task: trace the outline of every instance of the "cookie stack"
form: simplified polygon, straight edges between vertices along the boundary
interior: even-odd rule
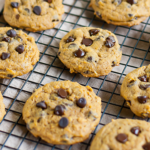
[[[87,139],[98,124],[101,116],[101,98],[97,96],[89,86],[83,86],[76,82],[66,81],[56,81],[47,84],[37,89],[26,102],[23,109],[23,118],[26,123],[27,129],[36,137],[40,137],[47,142],[53,144],[58,144],[69,145],[81,142]],[[79,73],[86,77],[96,77],[108,75],[114,67],[119,65],[122,56],[122,52],[116,36],[112,32],[100,28],[90,27],[83,27],[81,28],[73,29],[62,38],[59,45],[59,49],[57,54],[59,58],[66,67],[70,69],[70,73]],[[34,39],[21,30],[12,29],[11,27],[2,27],[0,31],[0,78],[10,79],[30,72],[39,59],[39,51]],[[9,0],[5,0],[5,5],[3,15],[5,20],[12,26],[34,32],[53,28],[61,21],[61,17],[64,12],[62,0]],[[117,119],[119,120],[114,120],[101,129],[96,135],[91,145],[90,150],[150,150],[150,124],[144,121],[128,119]],[[150,0],[91,0],[91,5],[95,11],[95,15],[109,23],[116,25],[123,25],[132,26],[138,24],[150,15]],[[126,76],[121,87],[121,95],[124,97],[132,111],[138,116],[145,117],[150,117],[150,106],[149,102],[150,96],[150,65],[148,66],[144,66],[133,71]],[[5,114],[5,107],[2,101],[3,99],[0,92],[0,122]]]

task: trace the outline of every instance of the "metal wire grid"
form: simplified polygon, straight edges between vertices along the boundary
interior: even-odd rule
[[[133,115],[129,108],[125,105],[125,101],[120,97],[119,92],[120,87],[123,77],[130,71],[140,66],[149,64],[150,59],[149,50],[149,31],[150,27],[149,18],[138,26],[132,27],[131,28],[127,27],[108,25],[106,23],[95,18],[93,14],[93,10],[88,7],[90,0],[69,0],[71,1],[64,0],[63,3],[65,7],[65,14],[63,18],[61,23],[53,29],[47,31],[39,32],[34,33],[28,32],[28,34],[35,37],[38,46],[41,52],[41,56],[39,61],[31,72],[26,75],[9,80],[0,80],[0,87],[3,94],[7,112],[3,120],[0,125],[0,146],[1,150],[6,150],[12,149],[17,150],[21,149],[22,150],[39,150],[43,149],[45,150],[49,149],[53,150],[57,149],[62,150],[88,150],[91,142],[96,132],[104,125],[111,121],[111,119],[122,118],[138,118]],[[31,96],[33,90],[51,81],[66,80],[77,81],[83,85],[90,85],[94,90],[96,94],[102,98],[102,113],[101,120],[94,132],[90,135],[89,139],[81,143],[75,145],[69,146],[65,146],[53,145],[46,143],[39,138],[34,138],[26,129],[25,124],[22,120],[22,116],[21,112],[24,104],[28,97]],[[68,69],[62,65],[57,56],[58,47],[59,42],[63,36],[65,34],[72,29],[83,26],[93,26],[108,29],[115,33],[119,40],[123,53],[122,60],[119,67],[115,67],[109,75],[97,78],[85,78],[79,74],[70,74]],[[0,26],[8,26],[4,21],[0,21]]]

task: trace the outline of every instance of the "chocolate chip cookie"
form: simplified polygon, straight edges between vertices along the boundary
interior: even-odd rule
[[[107,22],[108,23],[116,25],[120,25],[131,26],[140,24],[143,21],[148,17],[150,16],[150,0],[91,0],[90,6],[93,7],[93,8],[95,12],[94,14],[99,18]]]
[[[118,119],[116,120],[112,120],[112,122],[106,125],[98,131],[98,132],[94,138],[90,148],[90,150],[150,150],[150,123],[149,123],[145,121],[136,120],[128,119]]]
[[[0,122],[1,122],[3,118],[6,113],[5,110],[5,106],[3,102],[3,98],[1,92],[0,93]]]
[[[39,51],[35,43],[34,38],[29,36],[21,30],[16,30],[9,27],[3,27],[1,28],[0,29],[0,78],[14,78],[12,77],[20,76],[29,72],[33,69],[33,65],[39,60]]]
[[[119,46],[118,41],[115,35],[109,31],[98,28],[88,27],[82,27],[84,28],[79,28],[72,30],[67,34],[64,36],[60,42],[58,54],[59,59],[61,60],[66,67],[70,68],[70,72],[81,73],[83,76],[88,77],[97,77],[101,76],[106,75],[111,71],[113,67],[119,65],[119,63],[121,59],[122,53],[120,49],[120,44]]]
[[[24,29],[30,31],[34,31],[32,32],[38,31],[50,29],[54,27],[61,21],[61,17],[64,12],[64,9],[62,4],[62,0],[5,0],[5,3],[3,15],[6,22],[12,26],[13,26]]]
[[[24,106],[23,111],[23,118],[27,125],[27,129],[36,137],[40,137],[44,140],[49,143],[56,144],[61,144],[68,145],[77,143],[83,141],[88,138],[90,134],[94,129],[99,122],[101,114],[101,98],[95,95],[92,89],[88,86],[85,87],[75,82],[67,81],[55,81],[57,82],[52,82],[36,90],[32,95],[27,101]]]
[[[126,76],[121,86],[121,95],[127,102],[127,104],[133,112],[134,113],[138,116],[143,117],[150,117],[150,65],[146,66],[144,66],[134,70],[128,74]]]

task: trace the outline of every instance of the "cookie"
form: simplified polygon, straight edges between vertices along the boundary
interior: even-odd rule
[[[88,27],[81,27],[83,28],[78,28],[70,31],[69,33],[64,36],[60,42],[58,56],[65,66],[69,68],[71,73],[81,73],[83,76],[88,77],[97,77],[101,76],[106,75],[110,72],[114,66],[118,66],[121,59],[122,53],[120,49],[120,44],[119,46],[118,41],[115,35],[109,31],[98,28]]]
[[[24,106],[23,111],[23,118],[27,125],[27,129],[36,137],[40,137],[47,142],[53,144],[61,144],[68,145],[77,143],[83,141],[88,138],[90,134],[94,129],[100,121],[101,111],[101,98],[95,95],[92,89],[88,86],[85,87],[75,82],[67,81],[55,81],[57,82],[52,82],[36,90],[32,95],[27,101]]]
[[[135,114],[138,116],[143,117],[150,117],[150,65],[146,66],[144,66],[134,70],[128,74],[126,76],[123,81],[122,85],[121,86],[121,90],[120,92],[122,97],[126,100],[127,104],[133,112]]]
[[[149,10],[150,5],[150,1],[148,0],[111,0],[91,0],[90,6],[94,9],[95,13],[94,14],[99,18],[111,24],[118,25],[131,26],[140,24],[143,21],[148,17],[150,16],[150,8]]]
[[[3,98],[1,92],[0,93],[0,122],[1,122],[3,118],[6,113],[5,110],[5,106],[3,102]]]
[[[116,120],[112,120],[112,122],[106,125],[100,129],[94,138],[91,145],[90,150],[150,150],[150,123],[149,123],[145,121],[128,119],[118,119]]]
[[[4,12],[3,13],[4,18],[9,25],[24,29],[30,31],[34,32],[37,31],[45,30],[53,28],[61,21],[61,17],[64,12],[64,9],[62,4],[62,0],[5,0]]]
[[[39,51],[35,43],[34,38],[29,36],[21,30],[16,30],[9,27],[3,27],[1,28],[0,29],[0,78],[14,78],[12,77],[20,76],[29,72],[33,69],[33,65],[39,60]]]

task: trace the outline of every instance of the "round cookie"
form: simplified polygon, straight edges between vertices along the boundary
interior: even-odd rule
[[[49,143],[56,144],[61,144],[68,145],[77,143],[83,141],[88,138],[90,134],[94,129],[100,121],[101,111],[101,98],[95,95],[92,89],[88,86],[85,87],[75,82],[67,81],[55,81],[57,82],[52,82],[36,90],[32,95],[27,101],[24,106],[23,111],[23,118],[27,124],[27,129],[36,137],[40,137]]]
[[[37,31],[45,30],[53,28],[61,21],[61,17],[64,12],[64,9],[62,4],[62,0],[5,0],[5,3],[3,15],[6,22],[12,26],[13,26],[24,29],[30,31],[34,32]]]
[[[33,69],[33,65],[39,60],[39,51],[35,43],[34,38],[29,36],[21,30],[13,30],[12,28],[8,27],[4,27],[0,28],[0,78],[12,78],[18,76],[20,76],[29,72]]]
[[[150,65],[146,66],[144,66],[134,70],[128,74],[126,76],[123,81],[122,85],[121,86],[121,95],[127,102],[127,104],[133,112],[134,113],[138,116],[143,117],[150,117]]]
[[[100,129],[94,138],[91,145],[90,150],[149,150],[150,148],[150,123],[149,123],[145,121],[136,120],[128,119],[118,119],[116,120],[112,120],[112,122],[106,125]]]
[[[6,113],[5,110],[5,106],[3,102],[3,98],[1,92],[0,93],[0,122],[1,122],[3,118]]]
[[[120,25],[131,26],[140,24],[143,21],[148,17],[150,16],[150,8],[149,10],[150,5],[150,1],[148,0],[111,0],[91,0],[90,6],[94,9],[95,13],[94,14],[99,18],[109,23],[116,25]]]
[[[113,67],[119,65],[119,63],[121,59],[122,53],[120,49],[120,44],[119,46],[118,41],[115,35],[109,31],[98,28],[88,27],[81,27],[83,28],[78,28],[70,31],[69,33],[64,36],[60,42],[58,56],[65,66],[69,68],[71,73],[76,72],[74,73],[80,72],[83,76],[88,77],[97,77],[101,76],[106,75],[111,71]]]

